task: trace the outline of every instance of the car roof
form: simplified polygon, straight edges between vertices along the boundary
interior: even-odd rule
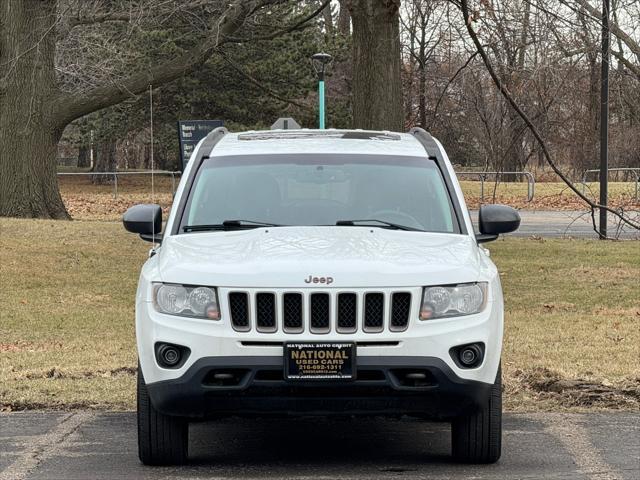
[[[428,154],[413,134],[382,131],[326,129],[327,130],[303,129],[298,130],[276,130],[252,131],[237,133],[228,133],[216,144],[211,153],[212,156],[285,154],[328,154],[383,155],[424,157]]]

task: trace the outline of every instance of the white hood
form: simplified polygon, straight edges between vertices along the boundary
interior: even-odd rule
[[[473,239],[465,235],[412,232],[362,227],[295,227],[262,228],[227,232],[221,231],[175,235],[165,238],[159,252],[158,265],[162,281],[166,282],[226,287],[291,288],[328,287],[324,284],[305,283],[309,276],[333,278],[330,288],[389,287],[401,287],[468,282],[480,280],[480,259]]]

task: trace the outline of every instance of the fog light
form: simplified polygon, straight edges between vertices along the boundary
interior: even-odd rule
[[[180,358],[180,352],[174,347],[165,345],[160,348],[160,355],[164,363],[169,366],[174,366],[179,362]]]
[[[476,368],[482,364],[484,355],[485,348],[484,343],[474,343],[451,348],[450,353],[452,358],[458,367],[467,369],[472,368]]]
[[[164,368],[177,368],[181,366],[189,355],[190,351],[188,348],[170,344],[162,343],[158,343],[155,347],[156,358],[159,365]]]
[[[480,353],[478,347],[474,345],[466,347],[460,351],[460,362],[466,366],[470,366],[476,363],[479,357]]]

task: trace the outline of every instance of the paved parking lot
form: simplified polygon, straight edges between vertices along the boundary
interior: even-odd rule
[[[273,478],[324,479],[344,478],[363,479],[381,478],[478,479],[559,479],[636,480],[640,478],[640,413],[548,414],[508,414],[505,418],[503,458],[497,465],[473,466],[453,464],[449,456],[449,427],[444,424],[434,424],[412,420],[362,419],[329,420],[320,418],[277,420],[232,419],[191,426],[191,465],[178,468],[153,468],[141,466],[136,456],[135,414],[83,412],[61,413],[26,412],[0,414],[0,480],[47,479],[69,479]]]

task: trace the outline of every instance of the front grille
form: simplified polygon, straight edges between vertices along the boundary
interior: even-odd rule
[[[302,331],[303,325],[303,310],[302,295],[298,293],[285,293],[283,296],[283,323],[285,332],[292,333],[297,333]]]
[[[410,315],[411,305],[411,294],[408,292],[397,292],[392,294],[392,305],[390,325],[391,330],[399,331],[407,328]]]
[[[305,332],[313,334],[325,334],[331,332],[346,334],[359,332],[376,333],[387,331],[402,331],[408,328],[412,310],[412,295],[418,295],[418,288],[414,290],[385,292],[356,289],[347,292],[330,289],[326,291],[318,291],[309,289],[301,291],[265,291],[252,289],[245,291],[229,291],[227,295],[230,322],[235,330],[241,332],[257,331],[265,334],[279,332],[297,334]]]
[[[315,293],[310,295],[310,323],[311,331],[315,333],[326,333],[330,331],[330,318],[331,314],[330,309],[330,295],[326,293]]]
[[[257,330],[263,332],[272,332],[276,330],[276,311],[275,294],[261,292],[256,294],[256,320]]]
[[[384,294],[380,293],[368,293],[365,295],[364,314],[364,330],[368,332],[377,332],[382,331],[384,322]]]
[[[354,293],[341,293],[338,295],[337,312],[337,324],[339,332],[352,332],[356,330],[357,322],[357,295]]]
[[[239,331],[248,331],[250,328],[248,298],[248,294],[243,292],[231,292],[229,295],[229,306],[231,321],[233,328]]]

